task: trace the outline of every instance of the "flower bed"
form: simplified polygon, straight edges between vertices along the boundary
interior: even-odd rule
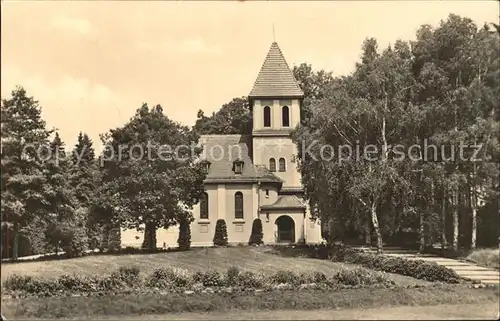
[[[396,287],[394,281],[390,280],[385,273],[373,271],[363,268],[341,270],[332,276],[328,276],[320,272],[304,273],[297,274],[291,271],[281,270],[269,275],[247,271],[241,271],[236,267],[231,267],[223,274],[215,270],[199,271],[195,273],[190,273],[186,270],[177,268],[164,268],[158,269],[148,276],[141,278],[138,268],[122,268],[108,276],[100,276],[88,277],[64,275],[60,277],[48,279],[14,275],[6,280],[3,285],[3,293],[15,297],[38,296],[42,297],[51,296],[83,296],[122,293],[166,293],[171,292],[191,294],[191,293],[240,292],[252,291],[257,292],[286,290],[295,289],[299,290],[308,289],[333,289],[367,287],[380,288]]]

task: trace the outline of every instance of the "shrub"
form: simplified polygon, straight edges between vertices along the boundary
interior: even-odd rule
[[[96,283],[97,283],[96,290],[100,292],[113,292],[121,289],[124,287],[125,283],[118,273],[114,272],[111,276],[106,276],[101,279],[98,279]]]
[[[224,281],[220,273],[214,270],[210,270],[205,272],[201,271],[196,272],[193,276],[193,281],[196,283],[201,283],[205,286],[209,287],[222,286],[224,285]]]
[[[58,278],[58,282],[65,291],[71,291],[69,292],[79,293],[92,292],[97,290],[97,283],[95,279],[73,275],[72,276],[68,275],[63,275]]]
[[[330,259],[334,261],[340,262],[344,261],[346,257],[355,253],[356,253],[356,251],[342,243],[343,242],[334,242],[329,248],[325,245],[322,245],[322,254],[327,256]],[[323,249],[326,247],[328,250]]]
[[[266,278],[264,274],[257,275],[251,271],[244,271],[238,275],[237,284],[237,285],[247,289],[258,288],[263,288],[266,282]]]
[[[117,278],[119,281],[124,283],[128,285],[128,286],[132,286],[139,283],[140,281],[139,272],[140,274],[140,269],[137,267],[120,267],[118,271],[112,274],[112,277]]]
[[[39,296],[54,296],[58,294],[59,293],[63,292],[64,289],[62,287],[59,283],[57,279],[51,278],[50,279],[36,278],[32,284],[33,287],[30,294],[33,294]]]
[[[263,234],[262,223],[260,219],[256,218],[253,222],[251,234],[249,242],[249,246],[254,244],[258,245],[262,244]]]
[[[225,220],[221,219],[218,219],[216,223],[215,234],[213,240],[214,245],[223,246],[227,246],[228,243],[227,228]]]
[[[136,247],[131,246],[127,246],[121,250],[121,253],[126,254],[133,254],[140,253],[141,249]]]
[[[446,267],[441,266],[434,262],[428,262],[421,260],[409,260],[397,257],[391,257],[382,255],[378,255],[366,253],[354,253],[347,256],[345,261],[349,263],[358,264],[371,269],[408,276],[415,278],[433,282],[438,281],[449,283],[459,283],[461,279],[456,272]]]
[[[302,284],[306,284],[315,283],[314,275],[313,273],[301,272],[299,274],[294,282],[294,284],[298,284],[298,285]]]
[[[271,281],[274,283],[279,284],[284,283],[293,284],[297,284],[298,277],[297,276],[293,271],[287,270],[280,270],[275,273],[275,274],[271,276]]]
[[[315,271],[317,272],[313,272],[313,277],[314,283],[323,283],[327,281],[327,278],[325,274],[321,272]]]
[[[471,261],[477,264],[482,266],[489,267],[497,269],[500,269],[500,254],[497,247],[496,249],[479,249],[472,252],[467,258],[467,260]]]
[[[59,283],[57,279],[50,279],[36,278],[28,276],[20,276],[14,275],[5,280],[4,287],[9,290],[16,292],[20,292],[24,294],[40,296],[51,296],[56,295],[64,290],[64,289]]]
[[[354,269],[343,269],[338,272],[337,273],[334,278],[340,283],[344,285],[352,286],[365,285],[390,285],[395,284],[389,279],[386,274],[378,272],[372,271],[362,268],[356,268]]]
[[[65,222],[63,230],[61,243],[66,256],[69,257],[74,257],[83,256],[88,248],[89,239],[86,230],[86,219],[89,215],[89,209],[84,207],[79,207],[75,210],[73,219],[69,222]]]
[[[3,287],[6,289],[13,291],[24,291],[29,288],[29,287],[33,281],[33,277],[31,276],[24,276],[16,275],[14,274],[6,279],[3,283]]]
[[[192,283],[191,277],[187,270],[178,268],[161,268],[154,271],[152,275],[148,279],[146,285],[151,288],[170,289],[183,288],[188,286]]]
[[[228,268],[226,272],[226,277],[225,281],[227,285],[229,285],[233,286],[238,284],[238,278],[240,274],[240,269],[236,266],[232,266]]]

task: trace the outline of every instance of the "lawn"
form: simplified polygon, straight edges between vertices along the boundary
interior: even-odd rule
[[[354,309],[349,315],[356,318],[366,309],[400,306],[432,306],[440,304],[489,304],[488,311],[492,311],[491,304],[498,306],[498,289],[487,288],[474,290],[463,286],[448,286],[441,287],[404,288],[386,289],[347,289],[335,291],[310,290],[298,291],[275,291],[258,293],[208,294],[189,295],[173,293],[166,294],[120,295],[113,295],[98,297],[67,297],[8,299],[2,300],[2,311],[8,320],[36,318],[55,319],[59,318],[120,320],[133,318],[144,319],[169,320],[175,314],[184,319],[229,319],[236,314],[249,316],[252,311],[260,311],[260,319],[293,319],[301,319],[299,314],[292,314],[289,310],[301,310],[303,315],[308,312],[312,315],[323,309]],[[325,314],[317,316],[325,319]],[[422,307],[419,311],[428,310]],[[218,318],[226,313],[226,317]],[[269,312],[263,316],[264,311]],[[203,317],[199,316],[208,313]]]
[[[162,315],[170,319],[166,314],[191,312],[200,314],[204,312],[219,313],[226,313],[228,319],[239,311],[265,311],[286,310],[281,312],[271,312],[268,317],[285,318],[299,317],[290,310],[352,309],[361,309],[408,305],[465,304],[481,304],[489,302],[498,302],[499,295],[498,288],[472,289],[464,285],[442,285],[390,273],[389,277],[398,285],[428,285],[430,286],[407,287],[340,289],[329,291],[321,289],[280,290],[267,292],[199,293],[145,293],[137,294],[113,293],[97,296],[71,296],[15,298],[2,297],[2,311],[8,319],[45,318],[84,318],[91,319],[115,316],[116,319],[138,316],[142,318],[149,316],[154,319]],[[163,267],[181,267],[191,272],[212,269],[224,272],[228,267],[237,266],[241,269],[272,274],[279,270],[291,270],[297,273],[316,271],[331,275],[342,269],[350,269],[358,266],[325,260],[279,256],[270,252],[270,247],[231,247],[221,248],[193,249],[189,251],[148,254],[92,255],[80,258],[45,261],[36,261],[2,264],[2,281],[13,274],[45,277],[56,277],[64,274],[91,275],[109,275],[122,266],[138,266],[143,276],[149,275],[156,269]],[[318,312],[319,319],[324,317]]]
[[[300,310],[253,311],[219,312],[204,313],[204,312],[192,313],[177,313],[154,315],[127,316],[127,320],[154,320],[158,321],[163,320],[433,320],[486,319],[491,320],[498,319],[498,313],[499,309],[498,304],[494,302],[489,303],[475,304],[453,305],[420,306],[388,307],[365,309],[332,309],[310,310],[306,311]],[[108,316],[104,317],[99,317],[100,320],[119,320],[120,318],[116,316]]]
[[[214,269],[222,272],[232,265],[237,266],[244,270],[249,270],[257,272],[273,273],[278,270],[288,269],[297,272],[320,271],[330,276],[343,267],[347,268],[355,266],[347,264],[315,259],[284,257],[268,253],[268,247],[231,247],[229,248],[199,248],[188,251],[147,254],[108,255],[92,255],[80,258],[43,261],[22,262],[2,264],[1,271],[2,281],[12,274],[48,277],[53,277],[65,274],[92,275],[103,275],[110,274],[122,266],[139,266],[142,274],[150,274],[157,268],[170,266],[184,268],[192,272],[201,270]],[[389,276],[398,284],[408,285],[413,284],[428,284],[428,282],[400,275],[393,274]]]

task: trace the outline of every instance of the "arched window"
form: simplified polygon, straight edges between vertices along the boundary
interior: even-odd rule
[[[279,171],[281,172],[285,172],[286,170],[286,162],[284,158],[280,158],[279,161]]]
[[[289,115],[289,107],[287,106],[283,106],[282,111],[282,126],[284,127],[288,127],[290,126]]]
[[[265,106],[264,109],[264,127],[271,127],[271,110],[269,106]]]
[[[208,219],[209,217],[209,200],[208,195],[205,191],[202,196],[200,200],[200,219]]]
[[[236,192],[235,195],[235,218],[238,219],[243,219],[243,194],[240,192]]]
[[[269,170],[272,172],[276,172],[276,162],[274,158],[271,158],[269,161]]]

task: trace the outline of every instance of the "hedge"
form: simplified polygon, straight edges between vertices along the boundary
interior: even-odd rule
[[[300,246],[276,247],[276,249],[281,255],[290,256],[298,256],[321,259],[328,259],[337,262],[342,262],[361,265],[366,268],[389,273],[393,273],[411,277],[432,282],[459,283],[466,280],[460,276],[453,270],[433,262],[429,262],[422,260],[410,260],[402,258],[361,252],[339,243],[337,243],[329,246],[324,244]]]
[[[433,282],[439,281],[449,283],[460,283],[463,279],[453,270],[433,262],[428,262],[421,260],[410,260],[398,257],[392,257],[383,255],[379,255],[367,253],[353,253],[345,257],[345,262],[349,263],[358,264],[370,269],[381,271],[389,273],[394,273],[428,281]]]

